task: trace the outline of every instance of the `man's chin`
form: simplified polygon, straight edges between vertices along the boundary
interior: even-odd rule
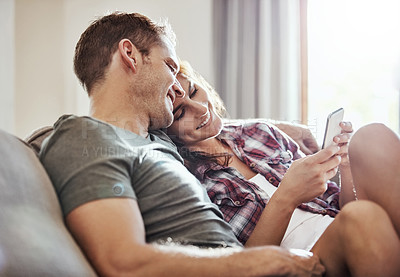
[[[156,130],[165,129],[169,127],[173,122],[173,116],[171,115],[165,115],[164,117],[157,120],[158,119],[154,119],[150,121],[149,131],[150,130]]]

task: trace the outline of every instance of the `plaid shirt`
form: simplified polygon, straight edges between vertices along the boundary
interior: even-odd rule
[[[229,145],[237,157],[254,171],[262,175],[273,185],[277,187],[293,161],[304,156],[295,142],[274,126],[260,120],[249,120],[226,124],[218,139]],[[235,168],[222,166],[215,163],[206,163],[199,166],[193,173],[207,189],[210,198],[223,212],[225,220],[230,223],[239,241],[245,244],[256,225],[270,197],[254,183],[247,180]],[[339,212],[339,203],[338,198],[340,189],[335,183],[329,181],[327,191],[321,196],[299,206],[300,209],[311,212],[334,217]]]

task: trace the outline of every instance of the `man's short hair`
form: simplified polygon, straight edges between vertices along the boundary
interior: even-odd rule
[[[148,55],[152,47],[158,45],[163,45],[163,37],[168,38],[174,46],[175,44],[175,35],[168,23],[157,23],[145,16],[137,13],[130,13],[114,12],[114,13],[104,16],[94,21],[82,34],[75,48],[74,65],[74,71],[82,85],[89,95],[94,85],[103,80],[106,71],[111,61],[113,53],[118,49],[119,42],[123,39],[129,39],[143,55]]]

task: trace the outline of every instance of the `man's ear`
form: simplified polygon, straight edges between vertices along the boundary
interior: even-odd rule
[[[123,39],[119,42],[118,47],[118,49],[122,60],[126,66],[135,72],[136,72],[137,68],[137,64],[141,55],[141,54],[132,42],[128,39]]]

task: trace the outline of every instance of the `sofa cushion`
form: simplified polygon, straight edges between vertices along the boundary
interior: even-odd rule
[[[17,138],[0,130],[0,276],[95,276],[95,273],[68,231],[65,227],[57,197],[50,180],[37,157],[31,149]]]

